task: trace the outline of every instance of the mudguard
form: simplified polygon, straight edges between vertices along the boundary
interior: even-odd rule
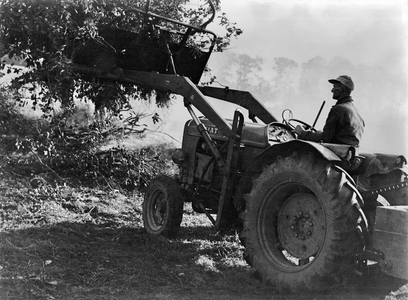
[[[272,145],[267,148],[251,162],[250,161],[249,166],[241,178],[235,192],[234,201],[235,206],[238,210],[245,205],[244,204],[243,196],[251,191],[253,179],[259,176],[262,172],[265,166],[272,164],[277,158],[283,154],[297,151],[306,152],[310,151],[317,152],[324,158],[329,161],[333,161],[337,164],[341,163],[342,159],[332,151],[318,143],[301,140],[292,140],[284,143],[277,143]]]
[[[283,143],[273,145],[264,151],[269,153],[272,152],[276,154],[274,155],[279,155],[282,151],[286,151],[294,149],[302,150],[303,151],[307,149],[311,150],[312,149],[316,150],[325,158],[330,161],[343,161],[335,152],[334,148],[330,149],[327,147],[319,143],[296,139],[298,140],[293,140]],[[344,146],[343,144],[339,146]]]

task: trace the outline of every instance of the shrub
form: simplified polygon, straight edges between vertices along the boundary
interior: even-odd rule
[[[103,124],[94,122],[88,126],[81,125],[68,121],[79,111],[74,109],[66,110],[49,121],[29,119],[19,112],[8,98],[7,91],[0,91],[0,112],[1,138],[3,149],[8,154],[2,163],[11,170],[19,175],[28,176],[43,175],[48,174],[52,181],[61,184],[83,184],[93,186],[98,185],[113,188],[123,188],[128,190],[143,189],[156,174],[171,167],[169,162],[162,155],[168,144],[146,146],[135,149],[128,149],[118,146],[112,147],[102,151],[97,150],[109,140],[122,138],[123,134],[112,122]],[[128,132],[138,139],[144,139],[142,134]]]

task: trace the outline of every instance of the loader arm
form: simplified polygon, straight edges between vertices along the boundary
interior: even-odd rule
[[[253,117],[258,117],[263,123],[268,124],[274,122],[278,122],[278,120],[248,91],[235,90],[227,88],[223,88],[204,86],[206,87],[200,86],[199,89],[204,95],[222,100],[239,105],[247,109],[250,113],[250,117],[253,121]]]
[[[184,97],[185,104],[190,104],[194,106],[214,124],[226,137],[230,136],[232,129],[231,125],[225,121],[206,99],[204,95],[196,85],[187,77],[150,72],[126,70],[123,70],[122,74],[118,75],[110,73],[102,74],[98,69],[82,65],[74,64],[74,71],[81,73],[85,73],[92,74],[100,78],[104,78],[120,82],[133,84],[141,86],[146,86],[167,92],[178,94]]]

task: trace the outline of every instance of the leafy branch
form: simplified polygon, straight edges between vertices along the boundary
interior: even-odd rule
[[[0,57],[7,55],[9,59],[14,58],[24,62],[25,66],[29,68],[24,74],[18,74],[12,85],[20,94],[20,101],[24,98],[23,87],[29,86],[32,101],[48,114],[52,110],[53,103],[60,102],[66,107],[72,106],[75,97],[92,100],[98,109],[106,108],[116,113],[128,104],[128,97],[138,97],[142,99],[149,99],[153,91],[147,87],[136,87],[130,84],[110,82],[106,80],[97,80],[92,77],[86,77],[73,71],[72,62],[76,49],[82,45],[92,42],[106,45],[106,38],[101,36],[101,30],[114,24],[115,28],[129,32],[139,33],[148,29],[148,25],[164,25],[153,18],[146,19],[137,13],[128,13],[128,8],[145,9],[146,1],[122,0],[48,0],[44,1],[32,0],[0,0],[0,45]],[[206,2],[196,8],[192,9],[185,6],[186,0],[177,0],[170,3],[165,1],[152,1],[149,10],[153,13],[198,26],[212,21],[210,8]],[[226,31],[225,35],[216,39],[215,51],[221,51],[227,47],[231,38],[239,35],[243,32],[223,13],[220,19],[220,25],[224,27]],[[159,92],[156,99],[158,105],[162,105],[168,102],[169,97],[163,97]],[[99,59],[109,67],[110,60],[102,55]],[[191,39],[190,43],[198,43],[197,48],[204,41]],[[220,12],[220,1],[215,1],[215,9]],[[144,55],[149,55],[151,51],[145,50]],[[2,68],[7,67],[3,60]],[[18,71],[9,69],[10,73]],[[95,56],[93,51],[90,57]]]

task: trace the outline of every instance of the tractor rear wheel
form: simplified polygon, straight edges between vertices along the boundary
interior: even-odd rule
[[[246,209],[243,215],[244,221],[244,228],[240,236],[245,248],[244,256],[255,276],[262,281],[273,286],[280,292],[320,291],[331,288],[340,283],[353,271],[356,254],[360,251],[362,246],[357,230],[359,214],[353,206],[354,191],[345,174],[336,168],[328,161],[313,153],[294,152],[283,158],[279,157],[272,165],[268,166],[254,183],[251,193],[245,196],[246,202]]]
[[[180,188],[176,181],[169,177],[162,174],[153,180],[148,187],[144,197],[144,201],[142,206],[143,210],[143,219],[144,227],[148,233],[155,235],[161,235],[169,237],[174,236],[177,232],[181,224],[183,211],[183,203],[184,203]]]

